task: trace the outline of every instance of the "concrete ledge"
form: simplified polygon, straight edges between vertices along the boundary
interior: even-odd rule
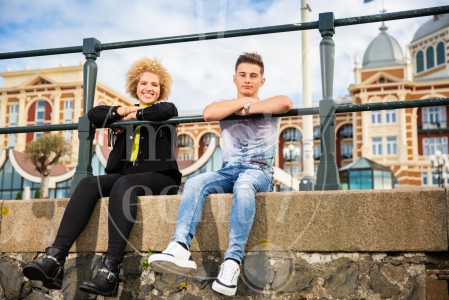
[[[443,188],[420,188],[414,189],[352,191],[299,192],[283,193],[261,193],[256,196],[257,210],[255,222],[248,241],[247,250],[253,250],[262,247],[278,248],[283,250],[320,252],[391,251],[446,251],[448,247],[447,203],[449,198]],[[0,252],[42,252],[54,239],[68,199],[54,200],[0,201],[2,212],[0,232]],[[127,250],[147,251],[149,248],[155,251],[162,251],[170,240],[174,231],[180,196],[153,196],[141,197],[138,211],[137,222],[132,231]],[[198,227],[196,236],[192,243],[192,251],[225,251],[228,245],[228,217],[232,202],[232,194],[210,195],[204,207],[203,220]],[[108,198],[99,201],[88,225],[70,251],[77,252],[105,252],[107,247],[107,210]]]

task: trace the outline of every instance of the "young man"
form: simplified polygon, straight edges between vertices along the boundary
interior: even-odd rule
[[[148,262],[153,270],[160,272],[189,273],[197,269],[188,249],[202,215],[203,206],[207,195],[215,193],[233,193],[233,200],[229,222],[229,246],[224,256],[225,261],[221,266],[219,275],[212,285],[212,289],[220,293],[231,296],[236,293],[238,277],[240,273],[240,264],[243,260],[245,247],[255,215],[255,196],[257,192],[271,192],[273,188],[272,168],[278,137],[280,118],[271,115],[288,112],[292,107],[292,101],[286,96],[277,96],[263,100],[259,100],[258,93],[265,81],[263,77],[264,67],[261,56],[256,53],[243,53],[237,60],[233,80],[237,89],[237,99],[214,102],[203,110],[203,116],[206,121],[219,121],[222,134],[222,152],[223,166],[219,171],[204,173],[188,180],[185,185],[181,202],[178,211],[177,225],[172,241],[162,253],[150,255]],[[254,114],[264,114],[263,118],[220,121],[224,118],[232,114],[243,116]]]

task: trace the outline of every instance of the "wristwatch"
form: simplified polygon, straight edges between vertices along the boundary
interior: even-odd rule
[[[250,115],[249,109],[252,104],[254,103],[250,102],[246,104],[245,104],[243,108],[246,114],[246,115]]]

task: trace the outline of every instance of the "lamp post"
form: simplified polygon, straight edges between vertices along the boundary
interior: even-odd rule
[[[284,160],[288,160],[290,161],[290,165],[291,185],[291,190],[293,190],[293,160],[300,156],[301,154],[300,148],[299,147],[295,147],[295,145],[291,144],[286,147],[285,148],[284,146],[283,153]]]
[[[447,155],[442,153],[440,150],[436,150],[435,155],[430,155],[429,158],[433,167],[435,168],[437,175],[438,183],[438,187],[445,187],[445,182],[448,177],[449,179],[449,160]]]

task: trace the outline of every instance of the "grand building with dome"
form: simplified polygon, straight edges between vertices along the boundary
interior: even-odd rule
[[[438,186],[437,175],[428,157],[439,151],[447,155],[449,132],[447,124],[448,106],[398,109],[337,114],[335,127],[336,131],[336,157],[338,168],[346,167],[362,158],[387,167],[392,171],[396,188],[420,186]],[[339,104],[384,102],[442,97],[449,97],[449,14],[433,16],[417,30],[410,44],[403,48],[388,32],[387,26],[383,23],[378,34],[367,47],[361,63],[357,56],[354,62],[354,83],[348,87],[348,95],[335,100]],[[6,127],[66,123],[75,123],[82,114],[82,65],[78,66],[36,70],[8,71],[0,74],[4,79],[4,84],[0,91],[0,127]],[[184,123],[178,126],[178,163],[184,179],[206,171],[215,170],[221,168],[220,131],[218,122]],[[27,185],[34,192],[39,185],[40,177],[33,167],[22,158],[26,143],[43,133],[25,133],[19,134],[0,135],[0,199],[15,199]],[[302,146],[303,142],[303,126],[301,117],[286,117],[282,118],[275,163],[274,177],[278,190],[299,189],[299,181],[303,176]],[[64,135],[72,144],[72,154],[66,157],[53,169],[50,178],[50,197],[66,197],[77,161],[78,145],[77,135],[69,131],[57,133]],[[106,132],[97,129],[94,155],[92,163],[95,175],[102,174],[109,152]],[[130,104],[134,102],[98,81],[97,84],[94,105],[111,105]],[[315,172],[320,159],[320,129],[318,116],[313,116],[314,155]],[[291,145],[300,151],[296,157],[284,156],[283,149]],[[201,113],[184,112],[189,115]]]

